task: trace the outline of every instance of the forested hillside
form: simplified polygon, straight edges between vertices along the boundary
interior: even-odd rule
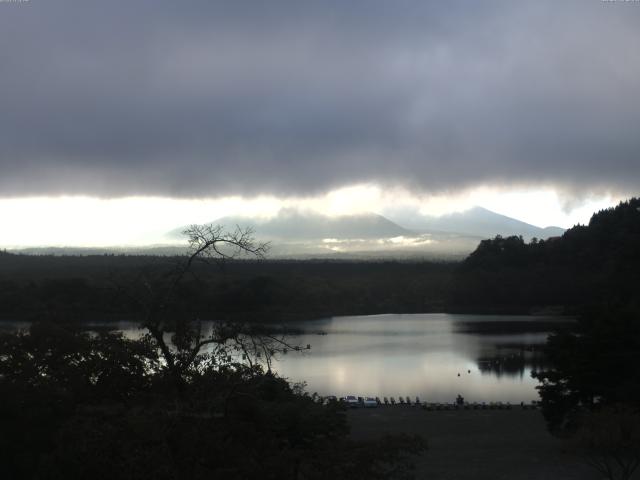
[[[564,235],[546,240],[533,240],[528,244],[520,237],[499,237],[482,241],[476,250],[461,264],[456,273],[450,304],[456,308],[472,310],[522,310],[555,306],[570,312],[604,303],[625,304],[638,301],[640,278],[640,199],[633,198],[613,208],[601,211],[593,215],[587,226],[576,226],[566,231]]]

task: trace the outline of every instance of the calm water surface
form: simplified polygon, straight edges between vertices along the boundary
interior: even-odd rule
[[[311,344],[311,350],[300,354],[280,356],[275,368],[279,373],[293,381],[307,381],[309,391],[340,396],[350,394],[365,396],[419,396],[424,401],[452,401],[459,392],[468,401],[503,401],[517,402],[538,399],[535,380],[531,378],[531,371],[541,367],[542,357],[540,350],[549,332],[556,327],[567,323],[566,319],[549,317],[430,314],[400,315],[386,315],[351,317],[338,317],[296,324],[305,333],[296,338],[301,345]]]
[[[452,401],[458,393],[468,401],[494,401],[527,402],[538,399],[535,380],[531,378],[531,371],[542,366],[541,347],[550,331],[567,323],[567,319],[555,317],[428,314],[338,317],[289,324],[302,334],[294,336],[290,341],[305,346],[310,343],[312,349],[278,356],[273,368],[281,375],[295,382],[306,381],[308,391],[323,395],[396,396],[419,396],[424,401]],[[136,324],[124,322],[112,326],[131,337],[138,337],[141,333]],[[0,324],[0,329],[27,328],[27,323]]]

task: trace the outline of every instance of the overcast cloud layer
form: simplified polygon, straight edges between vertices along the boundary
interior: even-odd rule
[[[206,196],[267,193],[287,195],[308,194],[355,183],[399,184],[420,191],[454,190],[480,184],[549,184],[586,190],[603,189],[634,192],[640,177],[640,3],[599,1],[445,2],[369,0],[281,1],[89,1],[30,0],[24,3],[0,3],[0,197],[49,194]]]

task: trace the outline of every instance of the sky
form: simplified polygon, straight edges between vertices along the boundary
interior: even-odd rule
[[[0,245],[152,243],[166,229],[232,214],[273,215],[278,209],[292,206],[334,214],[374,211],[381,214],[409,204],[421,213],[440,214],[479,205],[539,226],[556,225],[564,227],[586,222],[592,212],[638,193],[640,155],[640,2],[586,0],[561,2],[350,0],[301,1],[29,0],[0,3]]]

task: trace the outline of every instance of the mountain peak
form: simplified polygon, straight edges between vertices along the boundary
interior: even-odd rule
[[[536,238],[545,238],[562,234],[565,230],[558,227],[551,227],[541,228],[495,212],[480,206],[475,206],[467,210],[447,214],[440,216],[423,215],[416,211],[412,212],[404,212],[399,216],[390,216],[394,220],[405,227],[422,232],[442,231],[487,238],[491,238],[500,235],[505,236],[520,235],[527,239]]]
[[[212,223],[221,225],[229,229],[235,228],[236,225],[252,228],[257,236],[261,238],[292,241],[299,240],[335,238],[352,239],[388,238],[414,234],[413,233],[382,216],[374,213],[369,213],[335,216],[329,216],[315,212],[289,208],[280,210],[276,216],[264,219],[247,217],[236,217],[232,216],[219,218]],[[175,234],[180,232],[185,228],[180,228],[169,233],[175,238]]]

